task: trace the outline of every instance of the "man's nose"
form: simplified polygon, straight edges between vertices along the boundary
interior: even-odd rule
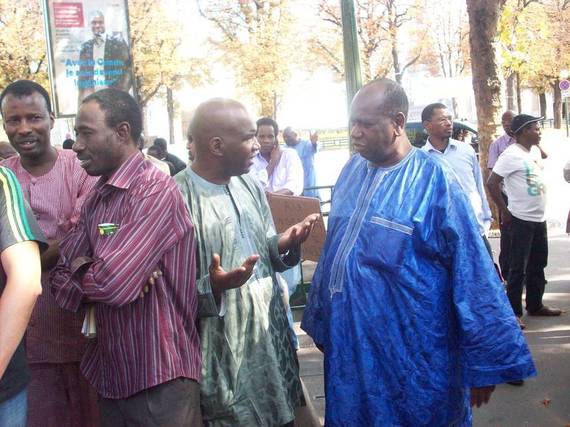
[[[360,129],[358,125],[357,124],[353,124],[350,131],[350,136],[353,138],[359,138],[362,134]]]
[[[72,150],[77,153],[83,150],[84,148],[84,146],[80,141],[78,137],[73,144],[72,146]]]
[[[19,123],[17,130],[18,133],[21,134],[27,134],[31,133],[32,129],[30,124],[26,119],[22,119]]]

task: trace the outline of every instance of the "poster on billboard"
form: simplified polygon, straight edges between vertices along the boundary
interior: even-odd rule
[[[127,0],[92,0],[66,1],[44,0],[44,11],[49,58],[49,69],[56,116],[61,117],[74,116],[82,99],[95,91],[109,87],[116,88],[133,93],[133,80],[128,17]]]

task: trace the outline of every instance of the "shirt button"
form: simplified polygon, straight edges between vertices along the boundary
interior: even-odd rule
[[[34,185],[36,184],[37,180],[36,178],[32,178],[31,180],[31,184]]]

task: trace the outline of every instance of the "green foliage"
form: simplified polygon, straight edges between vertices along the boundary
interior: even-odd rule
[[[568,48],[570,25],[570,9],[566,2],[555,0],[534,1],[508,0],[505,7],[499,23],[499,39],[501,47],[502,66],[507,76],[513,73],[519,73],[523,83],[542,92],[549,90],[552,84],[560,78],[561,71],[566,70],[570,67],[570,54]]]
[[[49,87],[47,68],[47,55],[43,25],[42,9],[38,0],[22,0],[17,2],[6,0],[0,0],[0,87],[4,87],[11,82],[20,79],[28,79],[33,80],[47,88]]]
[[[292,29],[290,0],[239,0],[212,0],[204,2],[204,6],[200,8],[201,14],[213,24],[218,31],[210,41],[220,55],[220,59],[233,70],[240,86],[258,101],[260,115],[275,117],[275,111],[291,73],[291,65],[295,56],[295,43]]]
[[[163,1],[149,0],[129,0],[129,9],[131,44],[133,59],[135,80],[139,102],[144,106],[154,97],[163,94],[166,88],[176,88],[184,82],[196,86],[207,80],[209,75],[207,65],[199,58],[193,58],[185,54],[181,48],[182,38],[184,33],[181,20],[173,13],[168,14]]]

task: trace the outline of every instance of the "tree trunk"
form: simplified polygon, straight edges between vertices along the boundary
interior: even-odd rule
[[[514,103],[514,88],[515,78],[514,73],[512,73],[507,77],[506,82],[506,89],[507,97],[506,95],[507,106],[507,110],[514,111],[515,108]]]
[[[175,144],[174,137],[174,105],[172,89],[169,87],[167,87],[167,109],[169,129],[169,144]]]
[[[558,79],[552,84],[553,90],[553,111],[554,125],[553,125],[555,129],[560,129],[562,122],[562,104],[561,91],[559,87],[559,81]]]
[[[547,105],[546,94],[543,92],[541,92],[540,91],[539,96],[540,116],[546,118],[547,111]]]
[[[485,179],[487,178],[489,172],[487,168],[488,148],[495,136],[500,122],[501,104],[501,84],[498,73],[494,43],[497,33],[497,25],[499,16],[504,5],[504,0],[467,0],[467,6],[470,28],[469,41],[470,45],[471,57],[473,88],[475,97],[478,123],[479,143],[479,159]],[[498,219],[497,210],[493,205],[493,217]]]
[[[399,55],[397,45],[397,43],[395,39],[393,39],[392,44],[392,50],[393,66],[395,77],[395,79],[399,85],[402,81],[402,74],[399,61]]]
[[[517,106],[517,110],[518,114],[521,114],[522,110],[521,91],[520,80],[520,76],[518,72],[516,74],[516,94]]]

